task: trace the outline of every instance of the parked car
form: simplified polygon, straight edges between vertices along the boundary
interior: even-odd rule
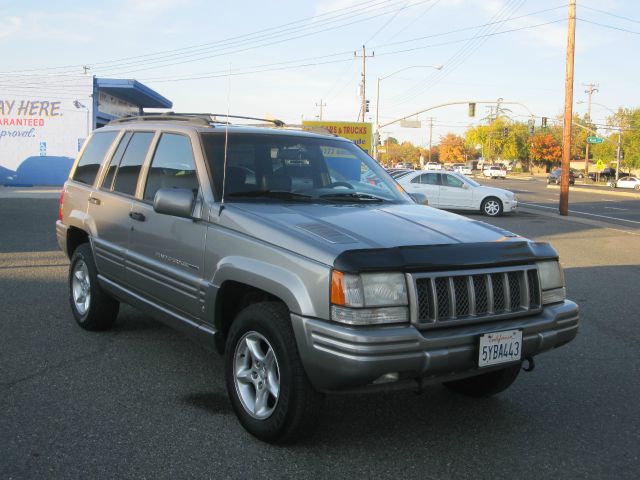
[[[496,178],[500,178],[505,179],[507,174],[506,169],[501,166],[494,165],[490,166],[484,167],[483,174],[484,177]]]
[[[570,342],[578,334],[579,307],[567,299],[564,279],[557,252],[547,243],[529,240],[489,224],[425,206],[418,191],[410,196],[381,166],[348,139],[287,128],[280,121],[272,128],[216,123],[211,115],[162,114],[118,119],[92,133],[76,159],[61,193],[56,233],[59,246],[70,259],[67,294],[73,318],[82,329],[97,331],[114,326],[121,302],[132,305],[174,327],[224,356],[223,370],[230,403],[244,429],[267,442],[291,442],[310,434],[323,412],[322,399],[328,393],[422,386],[424,382],[440,381],[451,391],[474,397],[494,396],[513,384],[526,363],[532,370],[535,355]],[[452,192],[488,192],[472,196],[488,216],[511,210],[517,205],[515,195],[494,189],[487,190],[457,174],[420,171],[418,175],[435,175],[439,187],[437,199],[460,198]],[[154,399],[168,405],[175,399]],[[86,335],[85,342],[99,342]]]
[[[426,195],[430,206],[444,209],[457,210],[466,210],[479,211],[488,216],[497,216],[503,213],[515,211],[518,203],[516,194],[508,190],[491,187],[482,186],[474,180],[458,173],[450,172],[426,173],[418,171],[411,174],[400,177],[398,181],[408,193],[420,192]]]
[[[588,175],[589,179],[593,181],[603,181],[607,182],[616,176],[616,169],[607,167],[602,170],[603,171],[597,172],[589,172]]]
[[[414,164],[410,162],[398,162],[395,166],[395,168],[400,169],[409,169],[413,170],[414,168]]]
[[[460,173],[464,175],[471,175],[472,171],[470,167],[463,163],[455,163],[457,164],[453,164],[453,166],[452,170],[455,172]]]
[[[424,164],[424,170],[441,170],[443,169],[443,165],[438,162],[428,162]]]
[[[548,185],[553,183],[557,185],[561,184],[561,179],[562,169],[558,168],[551,172],[548,176],[547,181]],[[575,176],[574,174],[570,169],[569,174],[569,184],[574,186],[575,182]]]
[[[631,189],[640,190],[640,178],[636,177],[626,176],[618,179],[617,181],[613,180],[608,184],[614,188],[626,188]]]
[[[412,172],[415,172],[415,170],[411,169],[412,170],[406,169],[398,169],[393,172],[390,173],[391,176],[396,179],[401,177]]]

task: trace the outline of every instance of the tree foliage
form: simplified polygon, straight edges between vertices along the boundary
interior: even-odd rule
[[[562,147],[551,133],[539,133],[533,136],[530,150],[531,158],[536,165],[549,168],[554,165],[560,163],[562,156]]]
[[[465,139],[462,137],[453,133],[449,133],[445,136],[440,138],[440,142],[439,146],[440,152],[440,160],[444,163],[466,162],[468,154],[467,148],[465,146]]]

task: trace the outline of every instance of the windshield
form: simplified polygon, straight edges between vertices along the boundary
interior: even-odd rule
[[[379,164],[354,144],[342,140],[289,135],[272,135],[232,132],[228,136],[226,185],[224,189],[225,201],[241,200],[253,201],[271,198],[276,200],[350,202],[385,201],[397,203],[412,203],[410,199]],[[224,170],[225,136],[219,133],[202,133],[202,138],[204,149],[212,176],[217,200],[222,198]]]

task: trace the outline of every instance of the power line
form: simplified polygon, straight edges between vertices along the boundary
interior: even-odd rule
[[[601,23],[584,19],[580,18],[577,18],[577,20],[582,22],[599,26],[605,28],[621,31],[638,35],[640,35],[640,32],[627,29],[620,27],[615,26]]]
[[[421,83],[405,91],[395,103],[400,104],[405,103],[412,100],[432,87],[440,80],[449,75],[482,45],[484,38],[491,34],[508,20],[506,17],[516,12],[522,5],[525,0],[509,0],[501,9],[492,16],[488,25],[484,27],[475,35],[470,39],[452,56],[444,63],[447,65],[445,74],[440,71],[436,72],[427,78],[426,84]]]
[[[159,56],[167,54],[180,52],[223,44],[236,40],[275,30],[305,22],[330,15],[341,11],[352,10],[358,11],[358,9],[364,6],[366,8],[378,6],[387,0],[368,0],[348,7],[338,9],[315,16],[301,19],[283,24],[274,27],[270,27],[246,34],[239,35],[216,41],[174,49],[155,52],[135,56],[123,57],[116,59],[92,63],[93,66],[97,66],[111,64],[117,64],[123,61]],[[73,64],[69,65],[48,67],[21,71],[19,72],[38,72],[58,69],[83,67],[83,64]],[[344,14],[351,14],[351,11]]]
[[[628,17],[616,14],[603,10],[581,5],[580,7],[581,9],[585,9],[593,11],[613,17],[629,21],[631,22],[640,24],[640,20],[638,20]]]

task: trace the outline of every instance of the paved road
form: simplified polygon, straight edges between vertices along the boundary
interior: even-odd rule
[[[570,187],[569,198],[569,205],[570,215],[582,218],[587,218],[614,223],[620,226],[635,229],[640,229],[640,193],[631,190],[611,189],[606,187],[589,185],[587,186],[578,185]],[[513,179],[501,180],[479,180],[482,184],[511,190],[517,192],[522,206],[539,210],[553,212],[558,212],[560,190],[558,186],[547,186],[546,180],[539,178],[528,180],[517,180]]]
[[[488,478],[637,479],[640,471],[640,348],[640,295],[640,235],[604,228],[601,224],[523,212],[491,221],[498,226],[554,244],[563,258],[570,296],[581,304],[582,322],[579,337],[569,345],[538,357],[536,371],[521,376],[511,389],[494,399],[472,400],[453,395],[439,386],[430,386],[422,396],[409,392],[328,397],[320,430],[306,443],[291,447],[273,447],[252,439],[237,423],[225,394],[221,359],[133,309],[123,308],[115,330],[104,333],[88,333],[75,326],[67,305],[66,280],[67,260],[57,250],[52,226],[58,207],[55,199],[0,199],[0,288],[2,303],[0,349],[0,478],[411,478],[428,479]]]

